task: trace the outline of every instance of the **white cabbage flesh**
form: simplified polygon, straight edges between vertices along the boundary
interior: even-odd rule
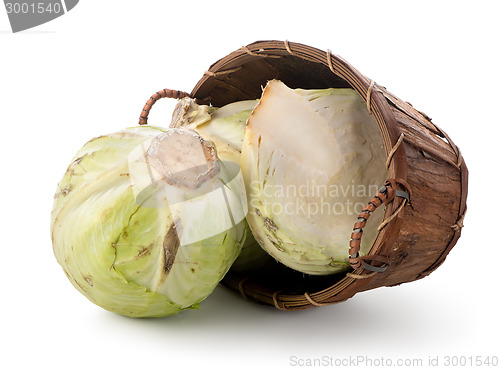
[[[245,181],[249,211],[247,219],[254,236],[263,248],[277,260],[294,269],[309,274],[331,274],[349,269],[348,254],[350,235],[358,214],[387,178],[383,140],[375,120],[368,112],[364,102],[353,89],[330,89],[316,90],[290,89],[280,81],[274,80],[267,84],[260,101],[248,119],[240,163]],[[361,254],[366,253],[376,238],[377,228],[383,217],[383,210],[373,213],[363,232]]]
[[[197,308],[199,302],[208,296],[224,276],[239,253],[245,240],[248,228],[245,218],[244,187],[238,165],[218,160],[212,146],[194,133],[184,130],[164,130],[148,126],[143,126],[96,138],[88,142],[75,156],[58,186],[52,212],[51,231],[55,256],[73,285],[90,300],[103,308],[123,315],[137,317],[154,317],[171,315],[188,308]],[[199,168],[199,177],[193,168]],[[206,157],[206,163],[198,162]]]

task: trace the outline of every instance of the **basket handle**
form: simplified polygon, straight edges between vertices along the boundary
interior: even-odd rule
[[[181,99],[185,97],[189,97],[191,95],[188,93],[183,91],[167,89],[162,90],[158,91],[150,97],[143,107],[139,120],[139,125],[146,125],[148,120],[149,113],[152,107],[159,99],[164,98],[168,98]]]
[[[374,255],[370,256],[360,256],[359,254],[363,229],[371,215],[380,205],[384,204],[386,205],[393,201],[396,196],[404,198],[402,205],[385,223],[386,224],[395,217],[406,204],[409,204],[411,195],[411,189],[408,183],[401,179],[388,179],[378,192],[368,203],[363,209],[358,216],[357,222],[355,223],[349,244],[349,261],[352,268],[356,269],[361,267],[372,272],[382,272],[386,270],[389,261],[386,257]],[[375,267],[364,260],[370,260],[386,263],[381,267]],[[397,189],[398,185],[405,190]]]

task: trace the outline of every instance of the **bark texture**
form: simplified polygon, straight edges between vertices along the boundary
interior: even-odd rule
[[[244,298],[288,310],[301,309],[344,301],[361,291],[413,281],[428,275],[442,263],[459,238],[466,206],[468,171],[458,149],[445,132],[435,125],[427,115],[415,109],[408,103],[398,98],[363,75],[339,56],[305,45],[283,41],[258,41],[229,54],[212,65],[193,89],[191,96],[218,107],[239,100],[259,98],[266,83],[271,79],[279,79],[292,88],[353,87],[367,103],[368,108],[377,120],[388,155],[403,133],[404,141],[391,157],[389,171],[392,177],[401,178],[409,183],[412,191],[411,206],[407,206],[382,229],[369,254],[388,258],[390,262],[385,272],[375,273],[361,268],[346,274],[323,276],[308,276],[284,267],[277,263],[270,270],[262,269],[246,276],[242,276],[230,271],[222,283],[240,293]],[[397,209],[402,200],[397,199],[386,208],[385,220]],[[375,262],[380,268],[381,262]]]

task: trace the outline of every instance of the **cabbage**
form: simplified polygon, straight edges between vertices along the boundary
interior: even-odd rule
[[[188,97],[180,100],[175,109],[170,127],[175,128],[180,127],[193,130],[205,139],[211,141],[216,148],[219,155],[236,163],[239,163],[244,136],[246,121],[259,100],[248,100],[232,103],[220,108],[213,107],[205,105],[198,105],[194,99]]]
[[[349,268],[348,255],[350,235],[358,214],[387,178],[385,167],[385,152],[381,135],[375,120],[368,112],[364,102],[353,89],[292,90],[280,81],[274,80],[268,83],[258,104],[248,119],[240,163],[247,191],[248,211],[247,219],[254,236],[263,248],[276,259],[289,267],[304,273],[318,275],[342,272]],[[364,230],[360,254],[366,254],[376,237],[378,224],[382,221],[383,212],[375,212]]]
[[[200,134],[203,138],[212,142],[217,150],[219,156],[236,163],[240,163],[241,152],[247,120],[259,100],[248,100],[231,103],[220,108],[197,104],[194,99],[187,97],[181,99],[174,110],[172,121],[170,125],[171,128],[183,128],[193,130]],[[250,232],[238,257],[232,266],[230,270],[242,273],[261,268],[267,262],[272,259],[266,251],[262,249]]]
[[[180,310],[198,307],[198,303],[208,296],[224,276],[239,253],[247,235],[248,227],[245,220],[246,204],[243,184],[238,164],[219,159],[212,145],[191,131],[176,129],[164,130],[148,126],[143,126],[96,138],[88,142],[75,156],[58,186],[52,211],[51,230],[54,252],[57,260],[73,285],[91,301],[107,310],[131,317],[157,317],[177,314]]]

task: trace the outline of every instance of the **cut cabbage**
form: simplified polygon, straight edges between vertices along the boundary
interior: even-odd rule
[[[246,186],[249,213],[247,219],[254,236],[262,247],[276,259],[289,267],[307,274],[319,275],[336,273],[349,270],[348,255],[350,235],[358,214],[387,178],[384,145],[376,121],[368,112],[364,102],[354,90],[345,88],[316,90],[291,89],[277,79],[268,83],[258,104],[248,119],[241,157],[241,166]],[[366,253],[376,238],[377,228],[383,218],[383,212],[375,212],[364,229],[360,254]]]

